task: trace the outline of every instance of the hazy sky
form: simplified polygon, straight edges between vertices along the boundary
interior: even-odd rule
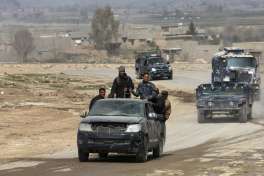
[[[219,4],[234,5],[234,4],[239,5],[246,5],[254,3],[259,3],[263,4],[264,0],[14,0],[13,1],[17,1],[19,2],[24,6],[60,6],[76,4],[89,5],[96,5],[100,6],[107,5],[127,7],[142,7],[151,5],[155,4],[159,7],[162,7],[169,6],[172,4],[175,6],[189,5],[194,6],[205,3]],[[0,0],[0,2],[8,1],[12,1],[12,0]]]

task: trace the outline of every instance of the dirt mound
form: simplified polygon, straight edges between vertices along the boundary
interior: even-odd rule
[[[179,98],[180,100],[181,101],[185,103],[191,103],[195,102],[195,94],[193,93],[191,93],[179,90],[175,91],[175,90],[173,91],[169,91],[169,94],[172,96]]]

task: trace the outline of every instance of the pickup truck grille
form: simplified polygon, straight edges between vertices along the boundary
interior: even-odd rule
[[[122,134],[126,129],[126,125],[124,124],[95,124],[93,125],[93,129],[97,134],[99,136],[109,136]]]

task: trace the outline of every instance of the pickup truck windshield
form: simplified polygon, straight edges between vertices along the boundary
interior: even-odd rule
[[[99,101],[95,103],[95,104],[89,113],[89,116],[115,116],[134,117],[144,117],[144,103],[135,102],[131,101],[125,101],[119,100],[121,101],[114,100],[116,101]]]
[[[250,67],[255,68],[256,66],[256,59],[252,57],[239,57],[237,58],[229,58],[227,62],[228,67]]]

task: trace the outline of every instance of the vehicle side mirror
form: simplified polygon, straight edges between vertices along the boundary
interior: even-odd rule
[[[170,63],[168,60],[167,62],[168,66]]]
[[[157,118],[156,119],[160,121],[164,121],[165,120],[164,115],[158,114],[157,113]]]
[[[88,116],[88,112],[87,111],[83,112],[80,116],[82,118],[86,118]]]

